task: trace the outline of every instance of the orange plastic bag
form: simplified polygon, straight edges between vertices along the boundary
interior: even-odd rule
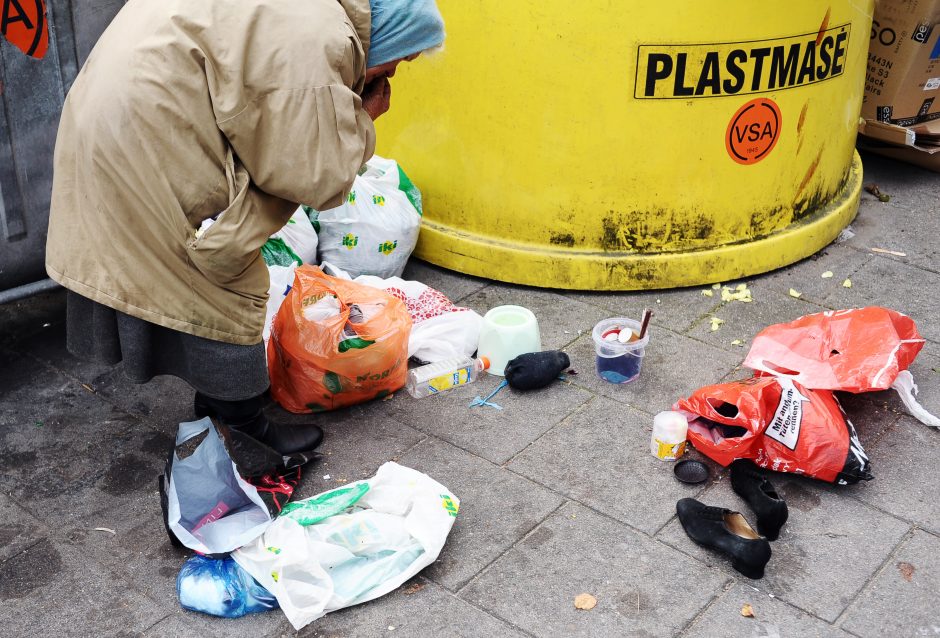
[[[800,474],[826,481],[848,484],[871,479],[869,461],[852,426],[832,392],[808,389],[788,379],[765,376],[701,388],[690,397],[677,402],[675,408],[685,413],[689,421],[688,437],[697,450],[721,464],[726,466],[736,459],[750,459],[758,465],[776,471]]]
[[[268,357],[272,398],[290,412],[301,413],[330,410],[383,397],[403,387],[407,379],[408,343],[412,322],[405,303],[381,290],[326,275],[316,266],[303,266],[296,269],[294,284],[275,317],[268,347]]]
[[[758,372],[788,378],[809,388],[844,391],[858,393],[892,388],[900,372],[906,370],[925,344],[912,319],[896,311],[879,307],[868,307],[860,309],[829,311],[802,317],[790,323],[773,325],[760,332],[754,339],[743,365]]]

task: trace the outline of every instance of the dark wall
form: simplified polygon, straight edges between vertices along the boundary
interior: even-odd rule
[[[64,98],[79,69],[102,32],[125,2],[119,0],[47,0],[47,18],[50,30],[49,49],[43,60],[31,59],[0,37],[0,291],[45,278],[44,256],[52,176],[52,158],[58,121]]]

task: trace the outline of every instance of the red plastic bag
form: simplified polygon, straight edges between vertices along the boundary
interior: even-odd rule
[[[750,459],[760,466],[776,471],[800,474],[830,482],[848,484],[871,479],[868,460],[855,431],[832,392],[808,389],[788,379],[766,376],[700,388],[690,398],[677,401],[676,408],[686,414],[689,421],[688,437],[697,450],[726,467],[736,459]]]
[[[404,386],[407,379],[408,342],[412,320],[403,302],[381,290],[329,276],[314,266],[303,266],[296,269],[294,284],[275,317],[268,347],[268,356],[272,398],[289,411],[299,413],[330,410],[386,396]]]
[[[786,324],[773,325],[760,332],[754,339],[743,365],[758,372],[789,378],[804,386],[815,389],[837,390],[858,393],[891,388],[901,371],[906,370],[925,344],[913,321],[905,315],[882,307],[867,307],[859,309],[831,311],[805,316]]]

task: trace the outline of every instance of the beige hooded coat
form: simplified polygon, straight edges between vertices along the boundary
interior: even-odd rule
[[[268,237],[284,225],[299,202],[322,210],[342,203],[359,169],[374,151],[374,127],[361,102],[370,32],[369,0],[129,0],[98,42],[66,98],[57,138],[46,264],[50,276],[68,289],[127,314],[176,330],[234,344],[260,343],[269,278],[259,250]],[[217,222],[197,238],[201,221],[220,214]]]

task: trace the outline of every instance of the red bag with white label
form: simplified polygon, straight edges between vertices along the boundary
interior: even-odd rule
[[[829,482],[848,484],[871,479],[868,458],[861,446],[854,428],[831,391],[807,389],[787,378],[757,376],[749,379],[704,387],[698,390],[690,398],[679,400],[674,408],[685,413],[689,421],[688,438],[697,450],[724,466],[739,458],[751,459],[758,466],[781,472],[801,474]]]

